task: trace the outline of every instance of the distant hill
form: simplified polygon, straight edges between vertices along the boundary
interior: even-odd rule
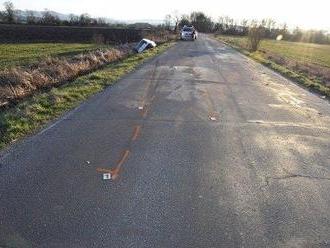
[[[160,24],[164,21],[160,20],[147,19],[127,20],[117,20],[109,18],[102,18],[105,19],[107,23],[116,23],[135,24],[139,24],[136,26],[140,26],[156,25]],[[15,10],[16,15],[19,21],[24,22],[26,22],[28,16],[32,13],[37,19],[42,18],[43,14],[47,11],[46,10],[42,11],[28,10]],[[49,12],[54,16],[57,16],[60,20],[64,21],[68,21],[70,18],[70,14],[65,14],[53,11],[47,10]]]
[[[18,18],[18,19],[23,21],[26,20],[27,16],[33,13],[33,15],[37,18],[41,18],[46,11],[47,10],[43,11],[25,10],[15,10],[15,13]],[[69,20],[69,16],[68,14],[64,14],[53,11],[47,11],[49,12],[54,16],[60,17],[58,18],[61,20]]]
[[[121,22],[129,24],[140,23],[147,23],[153,25],[158,25],[163,23],[164,22],[163,20],[147,19],[138,19],[134,20],[122,20]]]

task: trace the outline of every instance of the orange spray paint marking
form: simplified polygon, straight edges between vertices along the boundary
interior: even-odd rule
[[[137,126],[135,126],[131,140],[134,141],[137,139],[141,131],[141,126],[139,125]]]
[[[146,104],[141,112],[140,112],[142,117],[145,118],[147,115],[148,111],[148,107]]]
[[[143,118],[146,117],[147,114],[149,110],[149,107],[154,100],[155,98],[154,94],[149,100],[145,100],[147,97],[147,93],[146,95],[141,101],[141,106],[140,104],[138,108],[140,111],[140,113]]]
[[[122,165],[125,163],[130,153],[130,151],[126,149],[121,158],[118,162],[116,167],[112,169],[97,168],[96,170],[99,172],[105,173],[109,173],[111,174],[111,178],[114,180],[118,177],[121,170]]]
[[[142,104],[138,107],[138,111],[139,110],[141,116],[143,116],[144,113],[146,109],[146,105],[144,103]]]
[[[129,149],[128,151],[127,149],[123,154],[122,158],[120,160],[117,164],[117,165],[113,171],[112,172],[112,178],[115,179],[118,177],[122,166],[124,164],[128,157],[130,153]]]

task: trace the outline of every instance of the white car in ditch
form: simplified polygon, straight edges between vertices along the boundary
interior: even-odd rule
[[[135,51],[139,53],[141,53],[146,50],[152,48],[156,47],[156,43],[155,42],[148,39],[142,39],[134,48]]]

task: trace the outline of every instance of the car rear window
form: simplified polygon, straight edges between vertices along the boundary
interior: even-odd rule
[[[193,30],[193,28],[187,27],[183,28],[183,31],[188,32],[194,31]]]

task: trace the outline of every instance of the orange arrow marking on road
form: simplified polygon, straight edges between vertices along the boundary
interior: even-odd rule
[[[110,173],[111,175],[111,177],[114,181],[119,176],[122,166],[126,161],[128,159],[130,152],[129,150],[125,150],[121,158],[118,162],[116,167],[112,169],[98,168],[95,170],[98,172],[106,173]]]

